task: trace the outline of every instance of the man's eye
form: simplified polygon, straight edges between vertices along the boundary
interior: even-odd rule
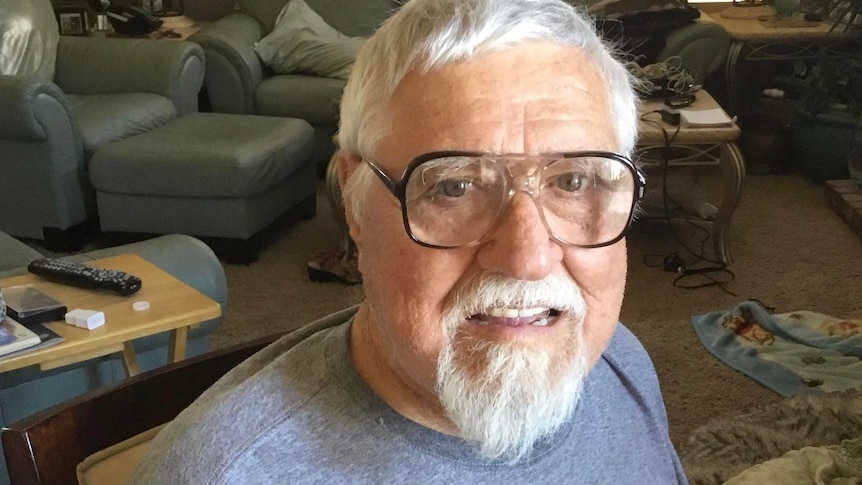
[[[440,195],[452,198],[463,197],[473,184],[467,179],[446,179],[438,182],[431,192],[436,195]]]
[[[568,192],[577,192],[583,190],[586,186],[588,182],[588,178],[585,174],[579,173],[565,173],[567,174],[562,174],[556,177],[552,183],[553,185],[562,190]]]

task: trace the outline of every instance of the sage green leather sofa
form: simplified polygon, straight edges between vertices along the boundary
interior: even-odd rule
[[[288,0],[238,0],[239,10],[219,19],[196,33],[189,39],[203,46],[207,60],[205,86],[213,112],[253,114],[304,119],[314,127],[313,159],[317,165],[319,174],[323,173],[334,148],[332,138],[336,130],[340,96],[345,84],[344,80],[305,74],[275,74],[260,60],[253,46],[273,30],[277,16]],[[337,31],[352,37],[369,37],[376,28],[400,3],[395,0],[307,0],[306,3]]]
[[[89,391],[125,379],[125,373],[118,355],[109,355],[47,371],[32,366],[0,374],[0,426],[17,421],[36,412]],[[210,248],[197,239],[183,235],[167,235],[144,241],[72,256],[67,259],[85,262],[123,253],[135,253],[190,286],[219,303],[224,311],[227,303],[227,283],[223,267]],[[26,265],[34,259],[43,257],[40,253],[0,231],[0,279],[26,272]],[[142,372],[162,366],[167,362],[168,333],[166,332],[133,341],[138,364]],[[203,323],[189,331],[186,352],[187,357],[198,355],[208,350],[209,337],[222,320],[218,318]],[[0,485],[8,485],[9,481],[4,460],[0,460]]]
[[[107,142],[133,136],[165,124],[180,115],[198,111],[198,95],[203,83],[205,64],[203,51],[199,45],[189,42],[59,36],[51,0],[0,1],[0,151],[0,230],[14,236],[43,240],[50,249],[61,250],[79,249],[83,244],[81,229],[96,216],[95,195],[88,178],[88,161],[98,148]]]
[[[309,122],[315,129],[314,158],[322,175],[334,148],[332,137],[336,129],[339,101],[345,82],[337,79],[305,74],[275,74],[263,64],[253,46],[272,31],[279,13],[288,0],[238,0],[238,10],[214,22],[190,38],[204,48],[207,64],[205,86],[213,111],[229,113],[241,113],[300,118]],[[696,83],[702,83],[706,76],[723,64],[729,47],[729,37],[717,24],[699,21],[676,30],[669,35],[659,59],[680,55],[683,64],[693,75]],[[327,23],[342,34],[353,37],[367,37],[401,2],[394,0],[306,0],[307,4]]]

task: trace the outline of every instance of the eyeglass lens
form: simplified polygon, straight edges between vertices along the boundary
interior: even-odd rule
[[[410,231],[417,240],[430,245],[450,247],[472,244],[481,240],[494,226],[515,191],[524,190],[536,201],[546,225],[555,238],[569,244],[586,246],[603,244],[618,238],[628,225],[633,207],[636,187],[632,170],[620,160],[598,156],[559,158],[542,165],[528,159],[521,165],[511,165],[512,160],[500,160],[488,157],[466,156],[450,156],[430,160],[416,167],[407,180],[405,195],[406,215]]]

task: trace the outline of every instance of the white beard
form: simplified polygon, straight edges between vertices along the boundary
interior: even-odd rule
[[[588,347],[583,337],[583,320],[585,304],[577,286],[567,278],[555,275],[536,282],[511,280],[495,274],[483,274],[459,289],[453,305],[444,318],[444,344],[437,364],[437,390],[442,406],[465,440],[478,445],[478,454],[490,460],[500,460],[513,463],[529,455],[535,443],[557,431],[570,417],[579,399],[583,382],[589,370]],[[575,320],[565,335],[567,354],[552,356],[547,348],[537,349],[515,344],[484,341],[469,336],[459,330],[466,318],[492,306],[508,306],[513,307],[547,306],[564,311]]]

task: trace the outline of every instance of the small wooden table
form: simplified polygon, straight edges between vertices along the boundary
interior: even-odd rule
[[[668,161],[668,167],[695,166],[719,166],[723,185],[721,204],[714,221],[704,221],[712,224],[712,233],[715,256],[721,261],[728,264],[732,261],[727,242],[729,224],[741,197],[745,178],[745,161],[736,141],[741,131],[735,122],[727,126],[711,127],[691,127],[681,126],[678,132],[676,127],[661,121],[660,114],[651,112],[664,109],[663,100],[650,100],[640,106],[641,119],[638,129],[638,142],[637,151],[644,168],[656,167],[661,163],[659,156],[665,147],[665,134],[674,137],[670,146],[681,149],[682,154]],[[708,92],[701,90],[696,93],[696,102],[684,109],[699,110],[721,108]],[[649,186],[661,186],[661,180],[654,182],[650,182]]]
[[[739,68],[740,58],[745,61],[787,61],[815,59],[819,53],[833,54],[861,48],[862,42],[858,36],[843,32],[840,28],[832,31],[832,23],[827,21],[813,22],[804,26],[771,26],[758,19],[744,19],[723,17],[719,11],[710,15],[703,13],[723,28],[731,38],[731,43],[725,64],[725,81],[731,114],[741,115],[744,108],[741,101],[740,90],[744,88],[739,81]]]
[[[78,328],[60,321],[45,325],[65,339],[57,345],[18,354],[0,361],[0,373],[37,364],[43,371],[114,353],[120,352],[127,375],[131,376],[140,373],[131,340],[167,331],[170,331],[168,363],[180,361],[185,357],[186,340],[189,327],[221,315],[220,305],[137,255],[124,254],[85,263],[97,267],[121,270],[141,278],[143,288],[131,296],[121,296],[103,291],[84,289],[53,283],[31,274],[22,275],[0,280],[0,287],[31,284],[63,303],[70,310],[77,308],[99,310],[105,313],[105,324],[93,330]],[[149,301],[150,310],[136,311],[132,308],[133,301]]]
[[[182,18],[186,21],[172,20],[168,17],[163,19],[165,22],[158,30],[148,34],[134,35],[124,35],[118,34],[111,28],[104,30],[94,30],[92,35],[99,37],[116,38],[132,38],[158,40],[174,40],[178,41],[187,40],[192,35],[211,23],[210,22],[200,21],[195,21],[186,17]],[[167,37],[168,32],[175,32],[180,37]]]

